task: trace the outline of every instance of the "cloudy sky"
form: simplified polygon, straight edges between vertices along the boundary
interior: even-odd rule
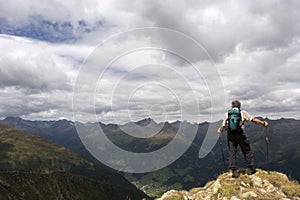
[[[187,120],[193,122],[207,121],[221,119],[227,107],[233,99],[240,99],[243,107],[254,115],[272,118],[300,118],[300,66],[300,1],[292,0],[206,1],[188,0],[184,1],[134,0],[45,1],[35,0],[28,1],[18,0],[0,1],[0,117],[11,116],[18,116],[28,119],[58,119],[65,118],[73,120],[90,121],[99,120],[103,122],[122,123],[150,117],[158,121]]]

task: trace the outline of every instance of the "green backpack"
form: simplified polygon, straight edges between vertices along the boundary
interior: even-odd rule
[[[241,130],[242,122],[241,124],[242,119],[241,112],[239,109],[231,109],[229,110],[228,111],[228,130],[231,132],[236,132]]]

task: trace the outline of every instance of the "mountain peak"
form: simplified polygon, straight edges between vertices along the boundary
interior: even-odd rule
[[[7,117],[2,121],[20,121],[24,120],[20,117],[9,116]]]
[[[146,126],[150,124],[151,123],[157,124],[153,119],[149,117],[150,118],[146,118],[136,122],[134,123],[140,126]]]
[[[287,198],[300,199],[300,186],[298,182],[290,179],[284,174],[275,171],[269,172],[258,169],[256,174],[250,175],[246,175],[244,169],[239,169],[240,174],[239,178],[231,178],[232,174],[227,172],[227,173],[220,174],[216,180],[208,182],[204,187],[194,188],[189,191],[181,191],[171,190],[165,193],[162,197],[156,200],[177,199],[189,199],[193,200],[200,199],[236,199],[234,200],[243,199],[282,199]]]

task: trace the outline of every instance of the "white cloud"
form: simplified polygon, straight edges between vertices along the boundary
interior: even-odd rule
[[[56,0],[50,1],[44,1],[34,0],[27,2],[20,0],[16,0],[7,2],[3,0],[0,1],[0,9],[1,17],[4,17],[13,22],[26,22],[32,16],[42,16],[47,19],[53,22],[58,21],[64,20],[78,23],[79,20],[85,20],[90,21],[97,20],[101,19],[101,11],[105,10],[106,4],[105,2],[93,1],[71,1],[73,0],[61,1]]]
[[[82,45],[76,45],[54,44],[27,39],[23,39],[19,37],[0,35],[0,45],[5,48],[0,48],[0,78],[1,104],[0,108],[2,116],[21,116],[33,118],[38,118],[38,116],[45,118],[58,118],[62,115],[66,115],[69,119],[72,115],[72,93],[73,87],[78,71],[79,67],[83,60],[94,48]]]
[[[239,51],[236,52],[227,58],[224,63],[219,65],[219,67],[228,95],[232,99],[240,99],[245,102],[245,108],[252,110],[258,115],[270,115],[276,118],[286,116],[284,117],[289,117],[289,115],[299,118],[299,115],[290,113],[290,112],[300,105],[299,96],[300,81],[295,77],[299,77],[300,73],[299,67],[297,67],[300,62],[299,52],[300,48],[299,43],[293,43],[287,47],[273,50],[258,50],[249,52]]]

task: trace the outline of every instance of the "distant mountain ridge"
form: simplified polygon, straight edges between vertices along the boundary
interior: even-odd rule
[[[99,123],[109,139],[114,143],[125,150],[136,152],[150,152],[164,146],[173,139],[180,125],[193,126],[198,128],[197,134],[192,144],[186,152],[180,158],[170,165],[165,168],[152,173],[140,174],[126,174],[126,178],[129,179],[141,188],[146,188],[147,192],[154,195],[161,194],[160,188],[167,190],[168,188],[179,189],[186,189],[197,186],[203,186],[211,177],[215,177],[224,170],[220,146],[218,142],[209,154],[204,158],[200,160],[198,154],[207,130],[210,125],[219,126],[221,121],[210,123],[206,122],[198,124],[192,124],[188,122],[177,121],[172,123],[159,123],[153,122],[152,125],[161,128],[158,134],[150,138],[135,138],[123,132],[122,129],[125,125],[129,129],[140,124],[140,127],[149,125],[152,119],[145,119],[137,122],[125,124],[120,126],[116,124],[107,124]],[[255,124],[246,124],[246,133],[251,143],[255,158],[256,166],[265,169],[283,172],[299,181],[300,179],[300,148],[300,120],[282,118],[277,120],[269,120],[269,161],[266,161],[266,155],[265,128]],[[35,134],[60,144],[80,154],[88,157],[89,153],[85,149],[78,137],[76,130],[72,122],[64,120],[48,122],[24,120],[9,118],[2,121],[30,133]],[[244,159],[239,150],[238,161],[240,166],[244,167]],[[223,134],[224,148],[225,157],[227,155],[226,134]],[[33,128],[39,126],[39,130]],[[83,125],[88,126],[88,124]]]

